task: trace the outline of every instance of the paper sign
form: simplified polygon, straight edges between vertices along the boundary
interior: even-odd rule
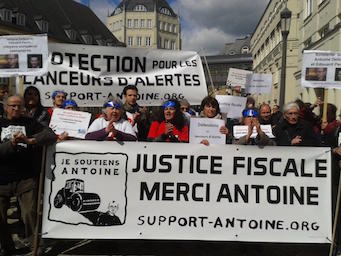
[[[246,82],[246,77],[248,74],[252,74],[252,71],[245,70],[233,68],[230,68],[228,72],[227,85],[230,86],[234,87],[238,86],[241,88],[245,88]]]
[[[206,118],[191,118],[190,125],[190,137],[189,142],[195,144],[199,144],[203,140],[207,140],[212,144],[225,144],[226,142],[226,136],[225,134],[221,134],[219,130],[221,126],[224,126],[224,120],[220,119]]]
[[[53,112],[49,126],[58,136],[64,132],[67,132],[70,138],[71,137],[84,139],[88,128],[91,117],[91,114],[87,112],[60,109],[56,107]]]
[[[330,88],[341,89],[341,52],[319,51],[304,51],[303,56],[302,62],[303,66],[302,68],[301,83],[303,87],[322,88]]]
[[[248,134],[248,126],[244,125],[236,125],[234,126],[233,127],[233,134],[234,138],[238,139]],[[260,125],[262,131],[270,138],[275,138],[272,132],[272,128],[271,125]],[[253,127],[253,132],[251,136],[251,138],[255,138],[258,134],[256,128],[257,127]]]
[[[246,90],[247,92],[252,94],[257,93],[261,94],[266,93],[271,93],[272,83],[272,75],[270,74],[248,74],[247,77]]]
[[[48,54],[47,35],[12,35],[10,36],[0,36],[0,77],[7,77],[23,75],[33,76],[40,75],[46,75],[48,68]]]
[[[247,98],[243,97],[224,95],[216,95],[216,98],[219,103],[220,111],[223,113],[227,113],[227,117],[230,118],[239,118],[242,116],[242,112],[245,107]]]

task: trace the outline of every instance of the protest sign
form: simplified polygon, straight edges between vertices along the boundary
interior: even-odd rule
[[[245,70],[233,68],[229,68],[227,82],[226,84],[230,86],[235,87],[237,86],[241,88],[245,88],[246,82],[246,78],[248,74],[252,74],[252,71]]]
[[[88,128],[91,117],[91,114],[87,112],[68,110],[57,108],[55,108],[53,112],[49,126],[58,136],[64,132],[67,132],[69,137],[79,138],[84,139]]]
[[[224,120],[220,119],[208,118],[191,118],[190,121],[190,135],[189,142],[195,144],[200,144],[202,140],[208,140],[210,144],[225,144],[226,142],[226,136],[225,134],[221,134],[219,130],[220,128],[221,127],[225,125]]]
[[[49,48],[49,71],[47,76],[25,77],[23,82],[24,86],[34,85],[39,89],[42,96],[42,105],[51,107],[52,101],[51,97],[54,90],[62,90],[67,93],[67,97],[76,101],[78,106],[95,107],[100,107],[109,96],[123,98],[123,88],[128,85],[135,85],[138,89],[138,104],[143,105],[152,105],[159,106],[164,101],[170,99],[181,99],[186,98],[191,104],[198,105],[207,94],[207,88],[200,56],[196,52],[146,49],[135,49],[131,48],[66,44],[60,44],[50,43]]]
[[[227,113],[227,117],[230,118],[239,118],[242,116],[242,112],[245,107],[246,103],[246,97],[242,97],[225,95],[216,95],[216,99],[219,103],[219,107],[221,112],[223,113]]]
[[[257,94],[271,93],[272,83],[272,75],[270,74],[258,74],[252,73],[254,74],[249,74],[247,75],[246,90],[248,93],[252,94],[256,93]]]
[[[43,75],[47,73],[48,67],[48,56],[47,35],[11,35],[7,36],[0,36],[0,77],[9,77],[23,75]]]
[[[322,88],[330,88],[341,89],[341,52],[319,51],[304,51],[303,53],[301,83],[303,87]]]
[[[233,128],[233,134],[234,138],[238,139],[248,134],[248,126],[244,125],[234,125]],[[262,131],[270,138],[275,138],[272,132],[272,128],[271,125],[260,125]],[[254,138],[258,135],[256,127],[253,127],[253,131],[251,137],[249,138]]]
[[[262,149],[256,146],[181,144],[175,143],[142,143],[126,142],[122,145],[116,142],[74,141],[64,141],[49,149],[47,154],[42,234],[44,238],[111,239],[160,239],[193,240],[246,241],[311,243],[329,243],[331,239],[331,157],[329,148],[283,147],[266,147]]]

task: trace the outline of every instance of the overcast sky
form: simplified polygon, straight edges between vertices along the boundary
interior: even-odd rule
[[[182,46],[183,50],[191,50],[198,51],[203,48],[206,55],[218,54],[224,47],[225,43],[233,41],[237,38],[252,34],[269,1],[270,0],[168,0],[168,2],[176,13],[180,14],[182,27]],[[119,4],[120,0],[89,0],[74,0],[89,6],[97,15],[105,24],[107,13],[112,11]]]

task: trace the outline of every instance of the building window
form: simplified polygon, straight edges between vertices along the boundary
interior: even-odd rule
[[[143,28],[145,27],[145,21],[146,20],[142,19],[140,21],[140,27]]]
[[[136,11],[143,12],[147,12],[147,8],[143,5],[136,5],[133,10]]]
[[[132,28],[132,20],[130,19],[128,19],[127,23],[127,27],[130,28]]]
[[[118,14],[122,12],[122,9],[120,8],[118,8],[114,11],[114,15]]]
[[[158,39],[158,48],[161,48],[162,40],[162,38],[160,36]]]
[[[138,28],[139,27],[139,23],[138,19],[134,19],[134,28]]]
[[[175,33],[177,32],[176,27],[176,25],[172,25],[172,32]]]
[[[309,17],[310,16],[312,12],[313,0],[305,0],[306,8],[305,18]]]
[[[175,50],[175,42],[173,41],[171,41],[171,49],[174,50]]]
[[[48,31],[48,22],[46,20],[40,19],[36,19],[35,21],[40,31],[40,32],[45,33],[49,32]]]
[[[159,29],[162,30],[163,24],[163,22],[159,21]]]
[[[231,50],[229,53],[229,55],[235,55],[236,54],[235,51]]]
[[[167,31],[172,32],[171,29],[172,29],[171,24],[168,24],[167,27]]]
[[[166,38],[164,41],[164,48],[167,49],[169,48],[169,42]]]
[[[92,39],[93,39],[91,35],[89,34],[81,34],[81,37],[84,43],[88,45],[91,45],[92,43]]]
[[[167,24],[168,23],[164,22],[162,28],[163,31],[167,31]]]
[[[312,44],[312,38],[311,37],[309,38],[305,41],[304,42],[304,47],[307,48]]]
[[[1,20],[7,22],[11,22],[12,20],[12,11],[4,8],[0,10],[0,14]]]
[[[142,45],[142,37],[138,36],[140,37],[137,37],[137,45],[140,46]]]
[[[106,44],[105,40],[101,39],[96,39],[97,46],[98,45],[103,46],[107,45]]]
[[[171,16],[171,13],[169,9],[168,8],[164,8],[164,7],[160,9],[160,13],[163,14],[170,16]]]
[[[149,19],[147,21],[147,26],[148,28],[152,28],[152,21],[153,20]]]
[[[326,25],[319,30],[320,37],[323,38],[324,38],[329,31],[329,24]]]
[[[247,46],[243,46],[245,47],[242,47],[241,52],[243,54],[247,54],[249,52],[249,48]]]
[[[133,44],[133,37],[128,37],[128,46],[132,46]]]
[[[64,29],[64,31],[68,38],[72,41],[76,40],[76,31],[74,29],[68,28],[69,29]]]
[[[25,26],[26,21],[26,17],[25,15],[21,13],[17,13],[16,16],[16,24],[20,26]]]
[[[145,42],[146,46],[150,46],[151,44],[151,37],[146,37],[146,44]]]

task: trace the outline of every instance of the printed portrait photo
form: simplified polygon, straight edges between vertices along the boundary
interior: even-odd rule
[[[19,58],[18,54],[7,54],[5,55],[0,55],[0,69],[14,69],[19,68]]]
[[[335,71],[335,81],[341,81],[341,68],[336,68]]]
[[[306,73],[305,80],[310,81],[326,81],[327,75],[327,68],[306,68]]]
[[[27,64],[28,68],[42,68],[42,55],[40,54],[28,54],[27,57]]]

